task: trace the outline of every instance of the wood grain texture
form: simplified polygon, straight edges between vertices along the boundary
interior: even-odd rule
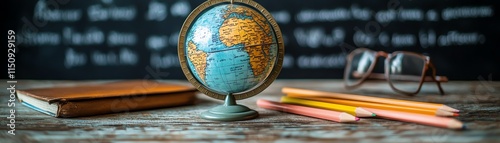
[[[454,81],[442,84],[447,95],[441,96],[434,84],[427,84],[419,95],[413,96],[400,95],[392,91],[386,82],[375,82],[365,83],[360,89],[352,91],[345,90],[341,80],[278,80],[262,93],[258,95],[238,102],[258,111],[260,115],[257,119],[245,121],[231,122],[216,122],[204,120],[199,117],[200,113],[223,102],[215,100],[203,95],[198,95],[199,99],[195,105],[131,112],[76,118],[54,118],[25,107],[20,104],[16,104],[16,136],[7,134],[7,117],[11,108],[7,106],[8,92],[5,88],[1,89],[0,110],[0,142],[4,143],[13,142],[105,142],[170,141],[193,141],[276,142],[289,142],[294,141],[305,142],[318,141],[361,142],[500,142],[500,82],[480,81],[470,81],[466,82]],[[456,118],[467,124],[468,130],[458,131],[402,122],[373,118],[364,118],[356,123],[340,123],[259,108],[256,105],[256,100],[261,98],[276,101],[283,95],[280,91],[285,86],[339,92],[430,102],[442,103],[461,110],[460,116]],[[108,82],[106,81],[18,81],[15,88],[22,89],[36,87],[67,86],[83,82]],[[190,84],[183,81],[164,81],[182,84]],[[7,87],[4,80],[1,87]]]

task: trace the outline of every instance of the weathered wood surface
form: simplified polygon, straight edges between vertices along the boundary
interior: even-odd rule
[[[54,118],[28,108],[19,104],[15,107],[16,113],[16,136],[7,134],[7,117],[10,109],[7,105],[8,97],[5,80],[2,84],[0,112],[0,139],[0,143],[17,142],[126,142],[149,141],[198,141],[271,142],[288,142],[297,141],[302,142],[319,141],[360,142],[500,142],[500,82],[482,81],[461,82],[457,81],[442,84],[448,95],[440,96],[434,84],[429,84],[421,94],[412,97],[397,94],[391,90],[387,83],[383,82],[373,83],[367,83],[357,90],[353,91],[346,91],[340,80],[278,80],[262,93],[256,96],[238,102],[258,111],[261,115],[257,119],[245,121],[231,122],[216,122],[200,119],[198,115],[202,112],[214,106],[221,104],[221,102],[202,95],[198,95],[199,101],[195,105],[106,115],[76,118]],[[351,124],[339,123],[258,108],[255,103],[257,99],[261,98],[278,101],[281,96],[280,89],[285,86],[298,87],[328,91],[363,94],[367,95],[443,103],[462,111],[459,119],[467,124],[468,130],[458,131],[402,122],[371,118],[363,118],[360,122]],[[18,81],[16,88],[45,87],[60,85],[73,85],[79,82],[104,82],[98,81]],[[165,81],[186,84],[188,82],[176,81]]]

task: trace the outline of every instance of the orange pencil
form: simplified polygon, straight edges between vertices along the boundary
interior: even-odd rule
[[[442,104],[431,103],[411,101],[394,99],[374,97],[357,95],[349,94],[335,93],[319,91],[303,89],[284,87],[282,90],[283,93],[293,95],[291,96],[298,97],[321,97],[332,98],[352,100],[362,101],[387,104],[403,106],[428,109],[441,110],[452,112],[459,112],[459,110],[450,107]]]
[[[448,112],[450,111],[438,110],[427,109],[408,107],[404,106],[400,106],[385,104],[368,102],[349,100],[338,99],[330,98],[310,97],[302,97],[298,96],[298,98],[301,98],[310,100],[321,101],[331,103],[341,104],[346,105],[360,107],[366,107],[378,109],[390,110],[397,111],[414,113],[430,115],[441,116],[458,116],[458,113]],[[294,96],[296,95],[290,94],[287,95],[290,96]]]
[[[257,105],[262,108],[281,111],[301,115],[312,117],[339,122],[352,122],[359,121],[360,119],[349,114],[344,112],[340,112],[308,107],[295,105],[287,104],[260,99],[257,101]]]
[[[451,118],[439,117],[427,115],[418,114],[402,112],[385,110],[369,108],[365,108],[365,109],[374,113],[379,117],[387,119],[395,120],[399,121],[415,123],[420,124],[433,126],[452,129],[465,129],[465,125],[461,122],[455,119]]]

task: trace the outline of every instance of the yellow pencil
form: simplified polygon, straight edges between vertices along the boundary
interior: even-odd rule
[[[313,97],[300,97],[298,98],[304,99],[332,103],[346,105],[360,107],[366,107],[370,108],[381,109],[406,112],[422,114],[440,116],[458,116],[458,113],[455,113],[442,110],[436,110],[417,108],[403,106],[399,106],[387,104],[374,103],[370,102],[357,101],[338,99],[331,98]],[[299,97],[292,94],[288,94],[288,96],[295,97]]]
[[[345,112],[358,117],[372,117],[376,116],[375,114],[364,109],[360,107],[357,107],[344,105],[329,103],[317,101],[308,100],[290,97],[284,96],[280,99],[282,103],[295,104],[307,106],[320,108],[338,111]]]

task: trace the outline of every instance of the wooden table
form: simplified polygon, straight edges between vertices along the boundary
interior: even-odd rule
[[[455,81],[442,84],[448,95],[440,96],[434,84],[429,84],[423,88],[422,93],[413,97],[397,94],[390,89],[386,82],[371,82],[354,91],[344,90],[341,80],[277,80],[262,93],[256,96],[238,102],[258,111],[260,115],[257,119],[244,121],[230,122],[214,122],[201,119],[198,114],[223,102],[199,94],[199,101],[194,105],[133,112],[76,118],[55,118],[38,112],[19,104],[15,107],[16,113],[16,136],[7,134],[7,118],[10,109],[7,105],[7,82],[2,82],[0,113],[1,128],[0,143],[15,142],[59,142],[72,143],[81,141],[86,142],[104,142],[117,141],[126,142],[167,140],[172,141],[233,141],[266,142],[270,141],[283,142],[297,141],[302,142],[316,141],[363,142],[500,142],[500,82],[482,81],[471,81],[465,82]],[[263,109],[256,106],[256,100],[261,98],[278,101],[283,94],[279,90],[285,86],[297,87],[327,91],[351,93],[411,100],[442,103],[461,110],[461,115],[457,118],[468,125],[468,130],[458,131],[428,126],[374,118],[364,118],[357,123],[339,123]],[[104,81],[18,81],[16,88],[21,89],[35,87],[67,86],[83,82],[106,82]],[[190,84],[183,81],[163,81],[185,84]]]

